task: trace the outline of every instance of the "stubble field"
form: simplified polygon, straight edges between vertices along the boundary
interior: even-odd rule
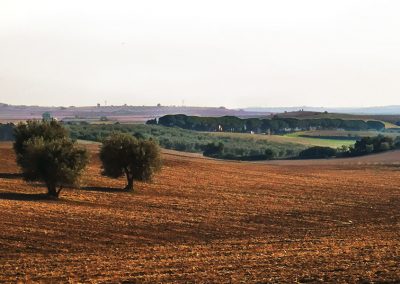
[[[95,145],[88,145],[92,153],[92,163],[85,175],[81,189],[65,189],[59,201],[46,200],[39,194],[46,191],[39,185],[25,183],[18,173],[10,143],[2,143],[0,149],[0,282],[86,282],[90,283],[195,282],[219,283],[226,282],[302,282],[375,282],[398,283],[400,278],[400,168],[395,164],[370,164],[366,161],[352,164],[270,164],[226,162],[176,154],[172,152],[164,153],[164,168],[151,184],[137,183],[137,191],[132,194],[120,190],[124,185],[124,178],[116,181],[99,175],[100,167]]]

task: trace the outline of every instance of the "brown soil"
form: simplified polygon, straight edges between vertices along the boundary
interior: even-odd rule
[[[172,152],[164,153],[164,168],[151,184],[137,183],[137,191],[133,194],[122,191],[125,179],[113,180],[99,175],[100,167],[96,152],[96,145],[88,145],[93,154],[92,163],[85,175],[81,189],[68,189],[62,192],[60,201],[44,199],[45,189],[39,184],[28,184],[22,180],[18,172],[10,144],[2,143],[0,150],[0,282],[88,282],[125,283],[160,282],[292,282],[400,282],[400,169],[396,165],[340,164],[315,165],[311,164],[285,165],[225,162],[180,155]]]

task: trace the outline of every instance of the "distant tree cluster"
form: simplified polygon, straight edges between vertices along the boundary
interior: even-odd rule
[[[361,138],[352,146],[343,146],[335,149],[328,147],[321,147],[315,146],[301,151],[298,157],[301,159],[316,159],[336,157],[348,157],[361,156],[370,154],[383,152],[395,149],[400,149],[400,136],[393,140],[393,138],[381,135],[373,137],[365,137]]]
[[[329,147],[326,147],[314,146],[300,152],[299,157],[301,159],[317,159],[330,158],[336,156],[337,152],[337,150]]]
[[[13,147],[16,154],[16,160],[22,171],[25,181],[41,181],[45,183],[49,197],[58,198],[62,189],[66,187],[77,186],[86,166],[90,160],[86,149],[77,145],[75,141],[69,138],[68,131],[56,120],[44,121],[29,121],[25,123],[19,123],[14,129],[14,136],[15,140]],[[103,168],[103,174],[110,177],[117,178],[126,173],[127,179],[127,190],[133,190],[133,180],[149,181],[154,173],[160,170],[161,166],[160,152],[158,146],[154,141],[141,139],[125,134],[114,133],[108,138],[104,140],[100,155]]]
[[[400,146],[399,140],[397,138],[396,140],[390,137],[379,135],[375,137],[364,137],[357,141],[354,146],[349,149],[349,154],[352,156],[357,156],[369,154],[382,152],[394,149]]]
[[[204,148],[203,155],[209,157],[221,159],[238,160],[246,161],[269,160],[274,158],[277,154],[271,149],[264,149],[263,151],[253,152],[243,155],[236,155],[232,153],[224,151],[224,144],[220,142],[216,143],[213,142],[208,144]]]
[[[299,144],[276,142],[263,139],[253,139],[252,137],[228,136],[223,137],[174,127],[166,127],[155,125],[131,124],[84,124],[80,123],[69,123],[65,126],[69,129],[71,137],[75,139],[89,140],[101,142],[114,132],[119,132],[135,136],[140,139],[152,139],[158,143],[163,148],[187,152],[204,153],[208,144],[218,145],[220,143],[224,144],[222,152],[214,156],[222,159],[243,160],[265,159],[270,157],[282,159],[287,158],[296,157],[300,151],[305,149],[306,146]]]
[[[385,128],[384,122],[376,121],[353,120],[333,119],[329,118],[309,119],[283,118],[277,117],[270,119],[262,119],[256,118],[242,119],[234,116],[212,117],[187,116],[182,114],[176,115],[167,115],[158,119],[158,124],[156,119],[147,121],[147,124],[157,124],[170,127],[179,127],[185,129],[200,131],[208,131],[213,132],[217,131],[232,132],[246,132],[265,133],[278,134],[297,131],[316,129],[333,129],[356,130],[381,130]]]
[[[15,125],[12,123],[9,123],[5,124],[0,124],[0,141],[13,141],[14,139],[14,129]]]

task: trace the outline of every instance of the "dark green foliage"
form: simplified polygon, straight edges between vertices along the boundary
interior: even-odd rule
[[[88,162],[88,154],[86,150],[77,146],[72,140],[66,137],[67,132],[57,121],[43,122],[30,121],[26,124],[19,124],[15,130],[15,136],[14,149],[16,153],[18,166],[20,166],[25,180],[30,181],[42,181],[46,184],[48,191],[48,195],[57,198],[63,187],[76,185],[84,169]]]
[[[13,141],[14,139],[14,124],[10,123],[6,123],[8,124],[0,124],[0,141]]]
[[[157,124],[169,127],[177,127],[185,129],[200,131],[205,131],[244,132],[248,132],[252,131],[256,133],[267,132],[278,134],[302,130],[308,130],[313,128],[318,129],[334,129],[357,130],[369,130],[367,129],[381,130],[386,127],[382,122],[378,121],[348,120],[326,118],[310,119],[282,118],[276,116],[271,119],[260,119],[256,118],[242,119],[233,116],[213,117],[206,117],[188,116],[180,114],[178,115],[167,115],[158,119],[158,124],[156,120],[149,120],[146,124]]]
[[[43,138],[44,141],[49,141],[57,139],[62,139],[68,137],[68,131],[58,122],[54,120],[46,121],[41,121],[31,120],[24,123],[20,123],[15,127],[14,132],[14,137],[15,141],[13,146],[17,156],[23,154],[24,150],[24,143],[31,139],[36,138]]]
[[[398,136],[394,141],[394,148],[396,149],[400,149],[400,136]]]
[[[367,121],[368,129],[378,130],[379,131],[385,129],[385,124],[379,121]]]
[[[248,159],[249,156],[254,155],[263,156],[268,149],[274,153],[274,158],[288,158],[297,156],[300,151],[306,148],[304,145],[292,143],[281,143],[248,137],[239,137],[231,136],[223,137],[210,134],[192,131],[174,127],[167,127],[155,125],[126,124],[114,125],[109,124],[105,125],[92,124],[90,125],[72,125],[68,125],[72,138],[85,140],[100,141],[114,132],[121,132],[136,136],[143,137],[147,139],[151,138],[157,141],[161,147],[174,150],[189,152],[203,153],[206,145],[210,143],[216,144],[220,143],[224,144],[223,154],[225,159]]]
[[[354,156],[358,156],[372,153],[376,153],[390,150],[395,148],[395,142],[393,138],[381,135],[379,135],[375,137],[364,137],[355,143],[354,147],[350,149],[349,154],[349,155]]]
[[[271,149],[265,149],[263,153],[256,150],[251,150],[245,154],[244,153],[246,152],[241,149],[237,149],[236,153],[228,152],[224,152],[224,143],[215,143],[213,142],[206,145],[204,149],[203,155],[209,157],[221,159],[240,160],[245,161],[268,160],[274,158],[275,154]]]
[[[148,181],[152,179],[153,174],[161,169],[161,159],[159,147],[154,141],[148,140],[138,139],[130,135],[121,133],[113,133],[110,137],[106,138],[103,142],[100,153],[100,158],[102,162],[103,170],[102,174],[113,178],[117,178],[126,175],[127,181],[127,185],[125,189],[129,190],[133,190],[133,180],[144,181]]]
[[[264,154],[266,159],[269,160],[274,158],[275,154],[271,149],[266,149]],[[287,150],[286,153],[288,152]]]
[[[319,159],[328,158],[336,156],[336,149],[335,149],[329,147],[325,147],[316,146],[309,148],[300,152],[299,157],[301,159]]]
[[[223,143],[219,143],[217,144],[213,142],[208,144],[204,147],[204,150],[203,155],[206,156],[216,156],[222,154],[224,148],[224,144]]]

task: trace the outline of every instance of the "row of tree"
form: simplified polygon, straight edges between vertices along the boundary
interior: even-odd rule
[[[299,152],[298,156],[292,158],[305,159],[322,159],[336,157],[350,157],[366,155],[373,153],[377,153],[396,149],[400,149],[400,136],[395,139],[381,135],[373,137],[364,137],[359,139],[353,146],[343,146],[337,149],[329,147],[316,146],[310,147]],[[224,143],[213,143],[215,142],[207,144],[204,148],[203,155],[205,156],[222,159],[243,160],[251,161],[260,160],[270,160],[276,158],[276,154],[272,149],[267,149],[262,153],[244,156],[235,156],[224,152]]]
[[[343,146],[337,149],[332,148],[328,147],[323,147],[317,146],[311,147],[300,152],[299,157],[301,159],[315,159],[337,157],[350,157],[361,156],[370,154],[383,152],[395,149],[400,149],[400,136],[393,140],[393,138],[381,135],[373,137],[364,137],[357,141],[356,141],[354,145],[349,147]]]
[[[212,117],[187,116],[182,114],[176,115],[166,115],[157,119],[148,120],[146,124],[157,124],[170,127],[178,127],[191,130],[202,131],[208,131],[243,132],[268,133],[277,134],[296,131],[315,129],[333,129],[356,130],[381,130],[385,128],[384,122],[376,121],[353,120],[333,119],[329,118],[311,119],[281,118],[277,117],[270,119],[264,119],[254,118],[242,119],[234,116]]]
[[[16,154],[16,160],[22,171],[24,179],[28,181],[39,181],[44,182],[48,190],[48,195],[57,199],[63,187],[78,186],[80,178],[89,162],[89,155],[88,151],[69,138],[67,130],[56,120],[49,121],[30,121],[18,124],[14,130],[14,142],[13,147]],[[158,145],[152,140],[139,139],[130,135],[119,133],[113,133],[103,141],[100,151],[100,157],[102,164],[102,175],[117,178],[125,175],[127,179],[126,190],[133,190],[133,180],[150,181],[153,174],[161,169],[160,151]]]

